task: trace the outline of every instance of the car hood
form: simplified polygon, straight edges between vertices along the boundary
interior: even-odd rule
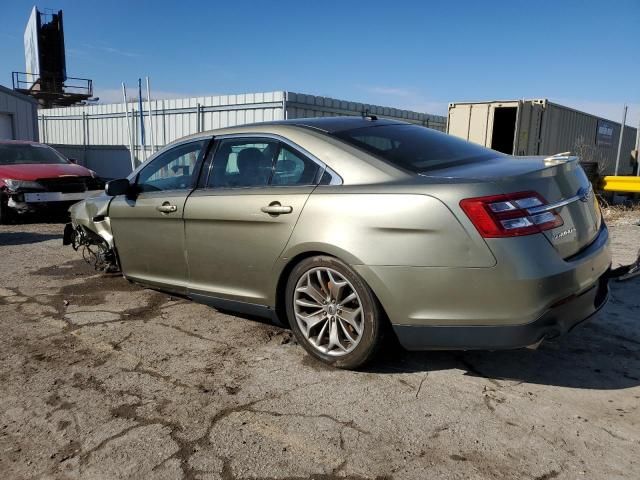
[[[54,178],[68,176],[91,176],[91,172],[87,168],[74,164],[28,164],[6,165],[0,165],[0,179],[31,180],[35,180],[43,178]]]

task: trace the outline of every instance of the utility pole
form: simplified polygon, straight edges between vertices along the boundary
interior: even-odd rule
[[[146,152],[145,137],[144,114],[142,98],[142,82],[140,77],[138,80],[138,101],[140,116],[140,144],[142,152],[142,156],[143,162],[146,161]]]
[[[124,102],[125,117],[128,135],[129,140],[130,152],[130,159],[131,163],[132,171],[136,169],[134,148],[134,143],[131,126],[129,122],[129,110],[126,93],[126,88],[124,82],[122,82],[123,104]],[[132,117],[132,123],[134,120],[133,115]]]
[[[626,119],[628,107],[629,106],[625,105],[623,111],[623,117],[619,136],[619,140],[616,160],[615,169],[614,175],[617,176],[618,174],[622,148]]]
[[[150,87],[150,83],[148,75],[146,79],[147,98],[148,106],[149,126],[151,145],[151,154],[155,153],[155,144],[156,146],[155,137],[154,124],[153,119],[151,102]]]

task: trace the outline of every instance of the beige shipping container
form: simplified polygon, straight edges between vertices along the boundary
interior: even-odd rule
[[[448,133],[502,152],[515,155],[551,155],[564,152],[571,152],[582,157],[583,161],[598,162],[601,174],[614,174],[621,124],[616,122],[550,102],[545,99],[526,100],[449,103],[447,127]],[[626,126],[624,134],[618,173],[622,175],[635,173],[635,163],[630,156],[636,142],[636,129]]]

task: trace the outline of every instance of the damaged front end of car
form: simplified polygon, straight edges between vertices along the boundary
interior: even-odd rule
[[[37,203],[29,202],[26,198],[43,193],[45,188],[36,181],[31,181],[7,179],[0,179],[0,224],[9,223],[21,216],[35,213],[46,208],[50,211],[64,212],[64,207],[57,209],[55,204],[41,202]]]
[[[46,214],[50,217],[53,216],[64,215],[69,207],[73,203],[99,193],[104,187],[104,181],[96,176],[63,175],[58,178],[51,178],[45,177],[35,180],[22,180],[6,178],[0,178],[0,223],[10,223],[22,216],[34,214]]]
[[[21,214],[28,213],[33,211],[33,205],[28,204],[25,200],[25,195],[30,193],[39,192],[44,189],[41,185],[34,181],[23,181],[7,179],[3,179],[3,196],[6,197],[6,207],[10,208],[15,213]]]
[[[112,198],[106,195],[100,195],[79,202],[71,206],[69,210],[71,222],[65,225],[63,240],[63,245],[71,245],[74,250],[81,252],[84,260],[99,271],[110,273],[120,271],[117,254],[114,245],[110,222],[108,215],[108,208]]]

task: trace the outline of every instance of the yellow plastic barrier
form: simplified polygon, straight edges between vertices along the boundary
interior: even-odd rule
[[[606,191],[636,193],[640,193],[640,177],[634,176],[605,176],[602,181],[601,188]]]

